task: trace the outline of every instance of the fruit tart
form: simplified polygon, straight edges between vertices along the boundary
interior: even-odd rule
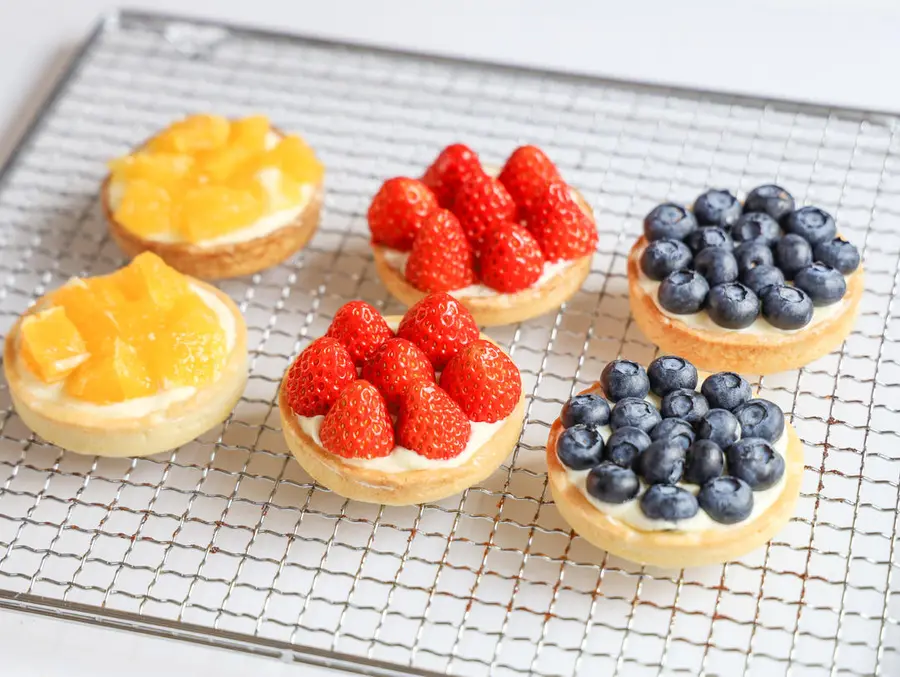
[[[272,127],[264,115],[231,120],[215,115],[193,115],[171,125],[130,154],[110,162],[110,173],[102,185],[102,204],[113,238],[129,257],[144,251],[153,251],[180,272],[204,279],[217,279],[252,274],[282,262],[305,245],[316,231],[322,202],[324,169],[309,146],[297,135],[287,135]]]
[[[629,296],[633,317],[645,336],[667,352],[678,353],[705,370],[731,369],[745,373],[768,374],[800,367],[829,353],[845,340],[855,323],[865,281],[857,248],[839,235],[833,216],[813,205],[796,208],[793,197],[780,186],[763,185],[750,192],[742,205],[729,191],[711,190],[698,197],[691,209],[670,202],[656,207],[644,219],[644,235],[634,244],[628,259]]]
[[[346,498],[390,505],[407,505],[439,500],[457,493],[481,481],[493,473],[514,448],[523,425],[524,405],[520,373],[509,357],[498,346],[480,334],[472,316],[458,300],[445,293],[433,293],[420,300],[403,316],[382,317],[373,307],[359,300],[346,304],[336,314],[326,334],[310,343],[288,369],[282,382],[279,398],[282,426],[288,446],[305,470],[319,483]]]
[[[685,358],[662,355],[646,368],[629,360],[616,360],[605,366],[599,383],[567,401],[551,429],[547,447],[549,482],[557,508],[576,532],[593,544],[613,554],[640,563],[675,568],[713,564],[733,560],[769,541],[791,518],[799,494],[803,465],[802,443],[779,407],[769,400],[754,398],[750,384],[734,371],[703,375]]]
[[[46,440],[71,451],[102,456],[143,456],[179,447],[224,420],[240,397],[247,379],[246,326],[238,309],[225,294],[206,284],[180,274],[151,252],[145,252],[114,274],[90,278],[74,278],[60,288],[40,298],[13,326],[5,341],[4,370],[16,411],[27,426]]]
[[[596,225],[590,208],[577,191],[564,182],[554,164],[534,145],[516,148],[500,172],[485,169],[472,149],[457,143],[444,149],[420,180],[403,177],[388,179],[376,194],[367,213],[377,273],[394,296],[409,306],[433,291],[450,293],[469,309],[478,324],[488,326],[516,323],[556,309],[578,290],[589,273],[597,239]]]

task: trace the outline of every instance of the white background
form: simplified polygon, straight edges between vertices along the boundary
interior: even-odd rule
[[[643,81],[900,112],[900,88],[896,84],[896,65],[900,63],[900,3],[890,0],[738,0],[714,2],[650,0],[609,2],[565,0],[460,0],[441,2],[341,0],[161,0],[142,2],[121,1],[121,6],[154,7],[159,11],[194,14],[313,35]],[[325,674],[274,661],[14,613],[0,612],[0,658],[3,675],[154,677],[163,669],[172,674],[263,675]],[[110,3],[99,0],[0,0],[0,161],[6,157],[77,46]]]

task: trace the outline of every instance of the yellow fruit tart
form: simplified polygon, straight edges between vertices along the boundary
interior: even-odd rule
[[[236,305],[222,291],[176,272],[154,254],[146,251],[114,274],[90,278],[76,278],[43,297],[17,321],[5,339],[4,370],[17,413],[36,434],[63,448],[80,453],[107,456],[143,456],[175,448],[212,428],[227,417],[242,394],[247,378],[246,325]]]
[[[323,196],[324,167],[307,144],[298,136],[281,133],[262,115],[233,120],[215,115],[193,115],[169,126],[133,152],[110,163],[110,173],[102,185],[102,205],[113,237],[128,256],[151,250],[178,271],[204,279],[221,279],[255,273],[280,263],[302,248],[312,237],[318,224]]]

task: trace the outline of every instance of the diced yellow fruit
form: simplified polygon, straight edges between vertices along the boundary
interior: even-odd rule
[[[27,316],[22,321],[20,332],[20,351],[28,369],[44,382],[50,383],[62,380],[90,357],[86,344],[75,325],[67,316],[64,308],[55,306]]]
[[[227,118],[220,116],[203,114],[190,116],[174,124],[150,141],[149,146],[151,150],[158,152],[193,153],[198,151],[211,150],[222,147],[227,143],[230,133],[230,124]]]
[[[149,301],[153,307],[165,310],[171,309],[179,298],[189,292],[189,284],[183,275],[170,267],[157,255],[146,250],[133,259],[130,264],[112,276],[127,299],[137,301]]]
[[[141,236],[145,236],[169,232],[172,228],[171,216],[172,212],[172,201],[166,189],[142,179],[126,182],[121,201],[114,213],[115,220],[130,231]]]
[[[197,242],[217,237],[251,225],[262,216],[264,206],[252,191],[231,188],[223,186],[203,186],[191,190],[187,193],[179,206],[177,225],[184,239],[190,242]]]
[[[114,288],[104,289],[105,285],[97,283],[103,278],[91,279],[91,288],[81,279],[70,282],[51,294],[50,301],[57,306],[64,308],[67,316],[76,327],[84,340],[90,353],[96,355],[108,351],[120,333],[118,324],[111,309],[114,305],[108,300],[120,298],[124,306],[124,296]]]
[[[251,153],[262,152],[265,148],[266,138],[271,129],[269,119],[261,114],[240,119],[232,122],[229,140],[229,146],[241,147]]]
[[[197,174],[200,181],[205,182],[221,183],[237,172],[248,160],[253,153],[242,146],[227,146],[216,150],[197,153]]]
[[[110,351],[101,355],[93,356],[78,367],[66,382],[65,388],[67,393],[76,398],[100,404],[109,404],[152,394],[155,390],[146,365],[139,356],[136,349],[121,339],[116,339]]]
[[[276,147],[266,153],[263,162],[268,165],[277,167],[290,177],[301,183],[318,183],[324,175],[324,167],[316,157],[312,149],[299,137],[295,135],[290,135],[282,138]]]
[[[227,357],[227,347],[225,333],[215,312],[194,292],[182,297],[166,318],[165,328],[166,341],[158,343],[154,352],[153,369],[155,376],[168,386],[192,386],[197,387],[213,382],[218,375]]]
[[[114,181],[146,180],[150,183],[170,189],[187,177],[194,164],[194,159],[189,155],[159,152],[140,152],[111,161],[109,165]]]

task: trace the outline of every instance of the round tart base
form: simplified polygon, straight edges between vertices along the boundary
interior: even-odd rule
[[[74,410],[61,403],[42,400],[29,392],[18,369],[16,341],[22,317],[17,321],[7,336],[4,351],[4,371],[16,411],[25,424],[40,437],[62,448],[82,454],[113,457],[140,457],[174,449],[190,441],[225,420],[241,397],[248,379],[246,326],[238,308],[228,296],[211,286],[197,281],[191,282],[214,295],[229,309],[235,320],[235,344],[219,378],[213,383],[200,389],[188,399],[172,403],[168,407],[137,418],[104,417],[101,412],[86,412],[80,408]]]
[[[728,371],[749,374],[771,374],[799,368],[831,352],[840,346],[851,332],[855,323],[864,288],[864,274],[861,268],[846,277],[847,287],[844,309],[812,327],[798,331],[764,335],[725,330],[717,332],[691,327],[679,320],[662,313],[654,298],[644,290],[640,283],[640,258],[648,242],[641,236],[632,248],[628,260],[629,303],[636,323],[647,338],[665,353],[679,355],[694,364],[698,369],[711,372]]]

